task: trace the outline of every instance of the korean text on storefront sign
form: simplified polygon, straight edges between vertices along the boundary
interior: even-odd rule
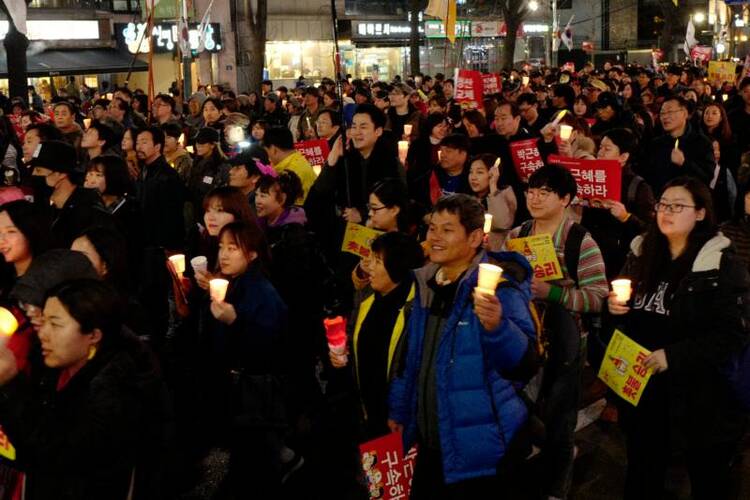
[[[530,175],[539,168],[544,165],[542,158],[537,146],[537,139],[533,138],[510,143],[511,156],[516,170],[519,177],[523,182],[527,182]]]
[[[407,500],[409,496],[417,451],[414,447],[404,457],[401,433],[392,433],[360,445],[360,456],[367,483],[369,498],[374,499]]]
[[[327,140],[323,139],[318,140],[313,140],[298,142],[294,144],[296,150],[300,152],[307,160],[311,166],[321,166],[325,164],[329,153],[329,148]]]
[[[568,169],[576,180],[578,188],[577,196],[581,199],[596,199],[620,201],[621,197],[622,168],[617,160],[583,160],[561,157],[557,155],[550,155],[547,161],[551,164],[558,164]]]

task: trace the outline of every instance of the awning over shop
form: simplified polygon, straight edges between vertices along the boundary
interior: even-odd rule
[[[114,73],[129,72],[133,56],[123,51],[112,49],[79,49],[77,50],[49,50],[36,54],[27,56],[27,73],[29,77]],[[0,78],[8,78],[7,59],[3,57],[0,61]],[[146,63],[136,59],[133,65],[132,71],[147,71],[149,67]]]

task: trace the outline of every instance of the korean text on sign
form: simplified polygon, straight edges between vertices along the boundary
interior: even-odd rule
[[[550,234],[545,234],[507,240],[506,245],[508,250],[522,254],[529,262],[534,272],[535,277],[544,281],[550,281],[564,278],[562,272],[556,252]]]
[[[454,100],[461,105],[462,109],[481,109],[483,105],[483,83],[482,74],[478,71],[456,69],[456,80]]]
[[[329,153],[328,140],[322,139],[320,140],[312,140],[299,142],[295,143],[295,149],[301,153],[307,160],[311,166],[321,166],[325,164]]]
[[[348,222],[346,228],[341,250],[365,258],[369,256],[371,251],[370,249],[373,240],[383,232],[354,223]]]
[[[596,199],[620,201],[621,197],[622,168],[617,160],[582,160],[550,155],[547,161],[551,164],[558,164],[568,169],[576,180],[578,190],[577,195],[579,199]]]
[[[651,353],[618,330],[616,330],[607,348],[598,376],[607,385],[622,398],[637,407],[645,388],[653,372],[644,366],[644,361]]]
[[[374,499],[407,500],[409,496],[417,451],[414,447],[404,457],[401,433],[392,433],[360,445],[360,454],[361,462],[368,484],[369,498]]]
[[[523,182],[527,182],[530,175],[535,171],[544,165],[542,158],[537,146],[537,139],[527,139],[525,140],[517,141],[510,143],[511,156],[518,175]]]

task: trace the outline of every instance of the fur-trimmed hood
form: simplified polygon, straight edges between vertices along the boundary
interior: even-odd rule
[[[705,243],[694,260],[692,267],[692,272],[701,272],[719,269],[723,252],[731,246],[731,240],[723,235],[720,231],[715,236]],[[639,235],[633,239],[630,245],[631,250],[636,257],[641,256],[641,247],[643,240],[643,236]]]

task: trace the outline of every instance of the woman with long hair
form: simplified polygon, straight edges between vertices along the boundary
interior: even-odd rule
[[[220,143],[220,135],[217,130],[207,127],[200,130],[196,138],[196,158],[191,169],[186,183],[190,198],[192,202],[195,220],[200,221],[203,215],[202,206],[202,201],[207,193],[214,188],[227,185],[229,176],[229,166],[228,161],[222,150]]]
[[[700,126],[703,131],[712,141],[716,164],[714,177],[711,182],[710,187],[714,196],[714,205],[716,209],[717,217],[720,222],[731,219],[733,212],[736,193],[736,181],[740,164],[741,152],[733,135],[726,111],[723,106],[717,103],[711,102],[705,108],[701,117]]]
[[[664,497],[667,468],[676,454],[684,456],[691,482],[692,497],[696,499],[728,499],[730,483],[730,464],[744,430],[745,416],[733,394],[726,374],[721,370],[747,346],[748,336],[745,324],[750,296],[750,285],[746,265],[730,251],[731,241],[716,230],[710,191],[699,179],[681,177],[668,182],[655,206],[657,222],[643,236],[635,238],[622,275],[633,281],[633,299],[627,303],[620,302],[614,292],[608,297],[612,325],[651,352],[642,364],[653,373],[637,406],[621,403],[619,415],[626,436],[628,463],[624,499],[655,499]]]

